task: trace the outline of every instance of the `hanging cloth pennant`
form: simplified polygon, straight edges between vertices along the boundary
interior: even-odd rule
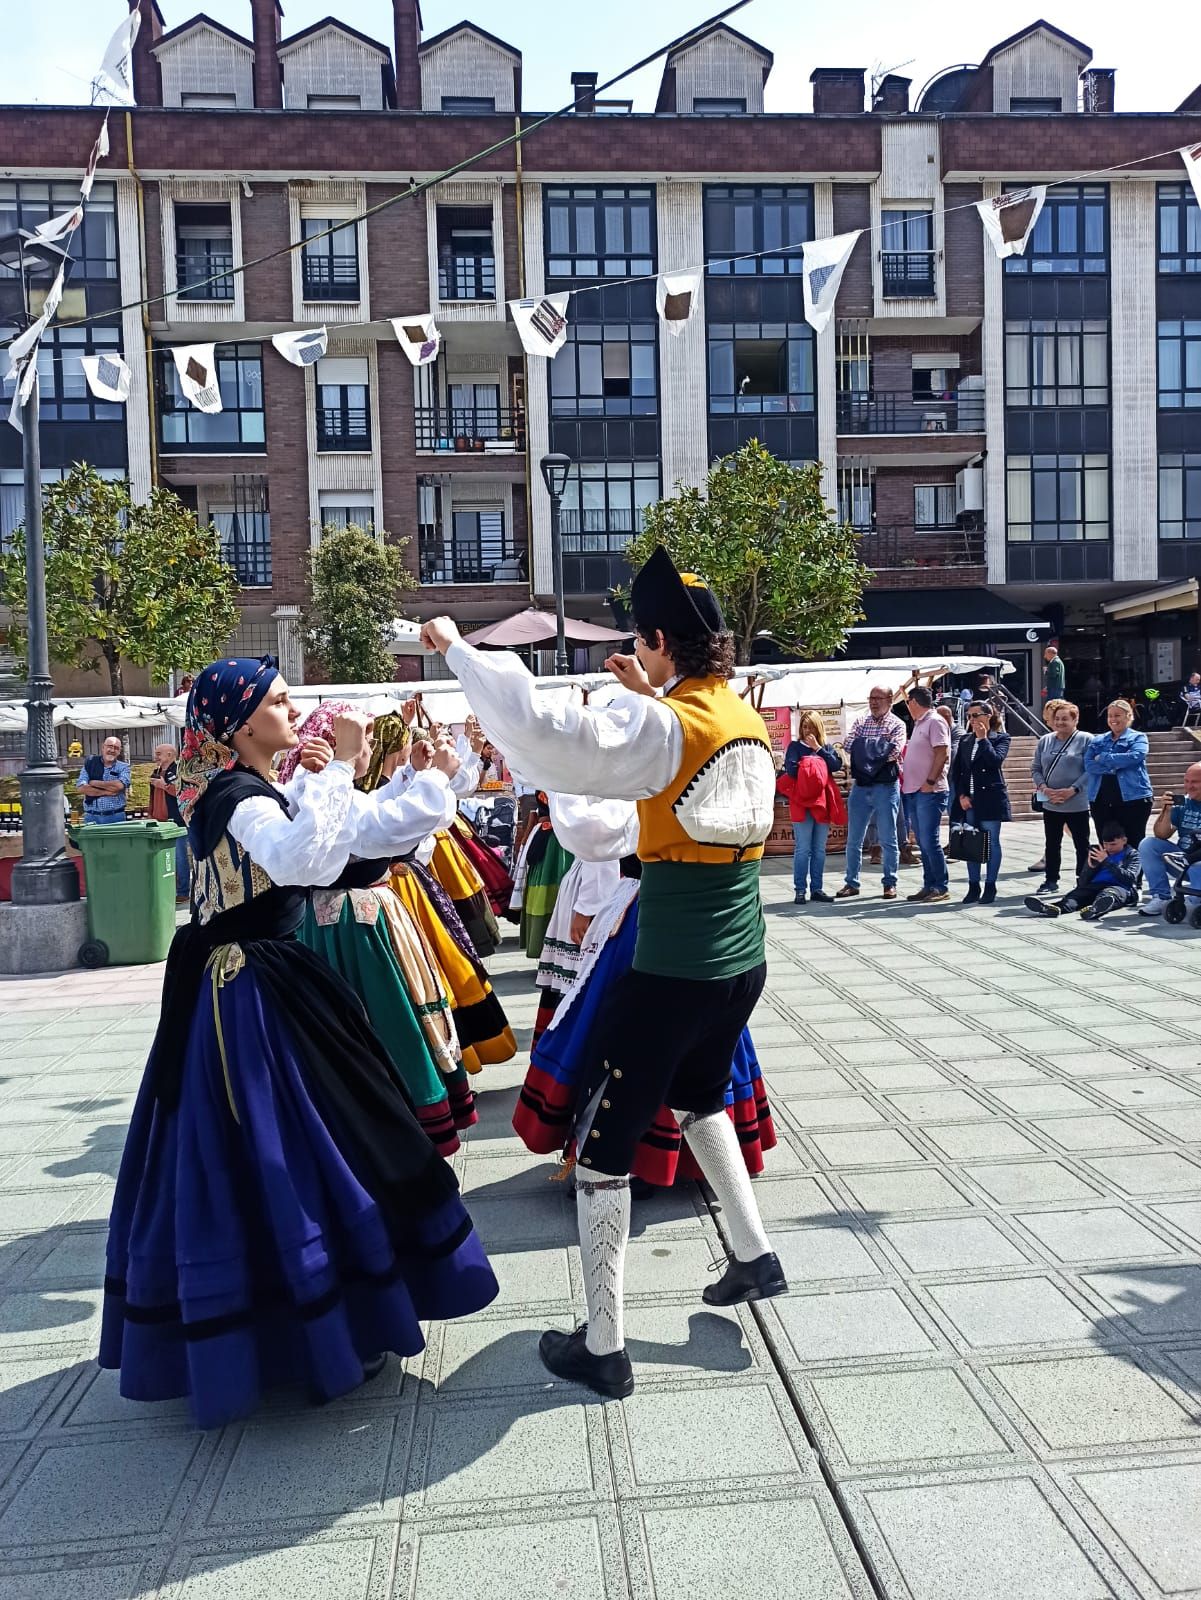
[[[834,311],[836,295],[844,270],[862,230],[804,243],[803,251],[803,294],[805,319],[818,333],[825,329]]]
[[[698,271],[659,275],[656,284],[656,308],[659,316],[671,334],[679,336],[693,315],[698,305],[701,276]]]
[[[53,216],[33,230],[34,237],[45,242],[56,243],[67,237],[79,227],[83,219],[83,206],[80,204],[68,212]]]
[[[113,353],[84,355],[79,358],[90,390],[99,399],[114,403],[125,403],[129,398],[132,376],[131,369],[120,355]]]
[[[11,377],[15,375],[22,362],[35,350],[45,329],[55,314],[62,300],[65,283],[66,264],[65,259],[46,297],[41,313],[28,328],[8,345],[9,366],[6,376]]]
[[[508,306],[519,333],[523,347],[528,354],[548,358],[553,358],[565,343],[567,326],[566,313],[569,295],[564,293],[509,301]]]
[[[436,360],[441,347],[441,335],[432,312],[406,317],[399,317],[390,319],[396,337],[406,356],[415,367],[425,366]]]
[[[86,202],[90,197],[99,161],[109,154],[108,115],[106,111],[100,132],[93,146],[80,190],[82,199]]]
[[[123,104],[134,103],[132,59],[133,46],[141,24],[141,13],[139,9],[130,12],[126,20],[121,23],[111,38],[93,86],[97,92],[108,94]]]
[[[1201,206],[1201,144],[1190,146],[1182,147],[1179,152],[1185,166],[1192,187],[1199,206]]]
[[[271,336],[271,342],[278,353],[291,364],[303,367],[312,365],[325,355],[328,342],[327,330],[324,326],[318,329],[293,331]]]
[[[215,345],[209,343],[172,348],[172,353],[184,395],[195,408],[210,414],[219,413],[224,409],[215,366]]]
[[[1023,254],[1031,233],[1043,208],[1047,190],[1047,185],[1036,185],[1009,192],[975,203],[985,229],[999,259]]]

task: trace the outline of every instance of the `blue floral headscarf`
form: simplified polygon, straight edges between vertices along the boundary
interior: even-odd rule
[[[229,658],[210,664],[197,677],[188,696],[183,746],[178,766],[179,802],[185,824],[211,780],[234,765],[237,758],[228,741],[252,717],[278,673],[276,657],[266,656],[259,658]]]

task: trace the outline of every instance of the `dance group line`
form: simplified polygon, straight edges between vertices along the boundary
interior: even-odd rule
[[[495,1299],[499,1288],[447,1160],[476,1116],[468,1074],[515,1055],[516,1043],[480,960],[497,944],[496,913],[519,907],[526,952],[540,960],[538,1037],[513,1124],[531,1151],[561,1152],[574,1180],[588,1317],[579,1329],[543,1333],[539,1355],[551,1374],[621,1400],[635,1387],[623,1330],[623,1268],[630,1227],[631,1175],[660,1184],[683,1172],[702,1174],[720,1203],[731,1255],[702,1299],[723,1306],[786,1292],[785,1276],[764,1232],[750,1181],[775,1136],[746,1024],[766,982],[759,866],[773,817],[777,773],[762,718],[729,689],[734,645],[712,592],[656,550],[631,586],[637,654],[610,660],[620,690],[605,708],[548,703],[516,657],[474,651],[447,618],[425,624],[424,643],[444,655],[473,709],[468,751],[437,731],[413,742],[401,716],[372,721],[350,706],[323,705],[302,724],[271,658],[217,661],[199,674],[190,692],[178,781],[193,866],[190,922],[178,931],[167,960],[161,1015],[121,1160],[108,1238],[99,1364],[119,1370],[122,1395],[147,1401],[187,1396],[197,1425],[213,1427],[249,1413],[274,1384],[303,1384],[316,1402],[351,1392],[396,1355],[422,1349],[421,1322],[471,1314]],[[542,802],[510,883],[502,865],[456,814],[495,747]]]

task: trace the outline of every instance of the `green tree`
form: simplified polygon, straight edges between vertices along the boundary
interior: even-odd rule
[[[646,509],[643,531],[626,546],[626,558],[636,570],[658,545],[663,545],[679,567],[702,575],[716,594],[737,644],[739,662],[747,663],[754,638],[765,631],[786,651],[807,658],[826,658],[843,644],[848,630],[861,616],[860,599],[870,573],[857,554],[858,535],[829,509],[821,494],[821,466],[792,467],[776,459],[755,439],[713,466],[704,491],[688,487]]]
[[[414,587],[414,579],[404,565],[402,552],[408,541],[373,534],[354,524],[344,527],[327,525],[312,559],[312,601],[305,619],[305,647],[319,659],[331,682],[388,682],[394,675],[395,661],[385,648],[393,621],[397,618],[400,594]]]
[[[49,650],[55,661],[95,672],[106,663],[111,693],[122,694],[124,663],[147,667],[153,681],[166,682],[171,670],[209,661],[224,649],[238,622],[238,580],[222,554],[217,530],[199,524],[194,513],[168,488],[155,488],[146,504],[133,504],[127,482],[105,479],[86,464],[75,464],[65,479],[46,487],[43,510]],[[15,531],[10,552],[0,558],[0,602],[11,608],[16,636],[23,642],[26,584],[24,529]]]

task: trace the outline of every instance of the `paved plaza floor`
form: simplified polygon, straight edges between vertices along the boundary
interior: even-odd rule
[[[133,1406],[94,1364],[106,1220],[130,1108],[156,1018],[159,967],[0,982],[0,1600],[664,1600],[716,1596],[729,1600],[1094,1600],[1201,1596],[1201,935],[1121,914],[1099,925],[1034,920],[1020,906],[1042,831],[1014,824],[995,907],[885,905],[873,870],[854,904],[794,910],[786,866],[773,862],[765,877],[771,976],[753,1027],[781,1138],[756,1193],[790,1280],[790,1294],[758,1307],[713,1313],[699,1299],[722,1249],[719,1214],[692,1185],[636,1207],[627,1278],[627,1334],[639,1386],[627,1403],[603,1403],[550,1379],[536,1359],[537,1332],[583,1315],[572,1200],[513,1136],[508,1120],[525,1061],[482,1075],[481,1122],[456,1164],[503,1289],[485,1315],[432,1329],[426,1351],[325,1410],[285,1393],[247,1423],[199,1434],[180,1405]],[[523,1042],[534,1018],[533,972],[508,942],[490,966]]]

